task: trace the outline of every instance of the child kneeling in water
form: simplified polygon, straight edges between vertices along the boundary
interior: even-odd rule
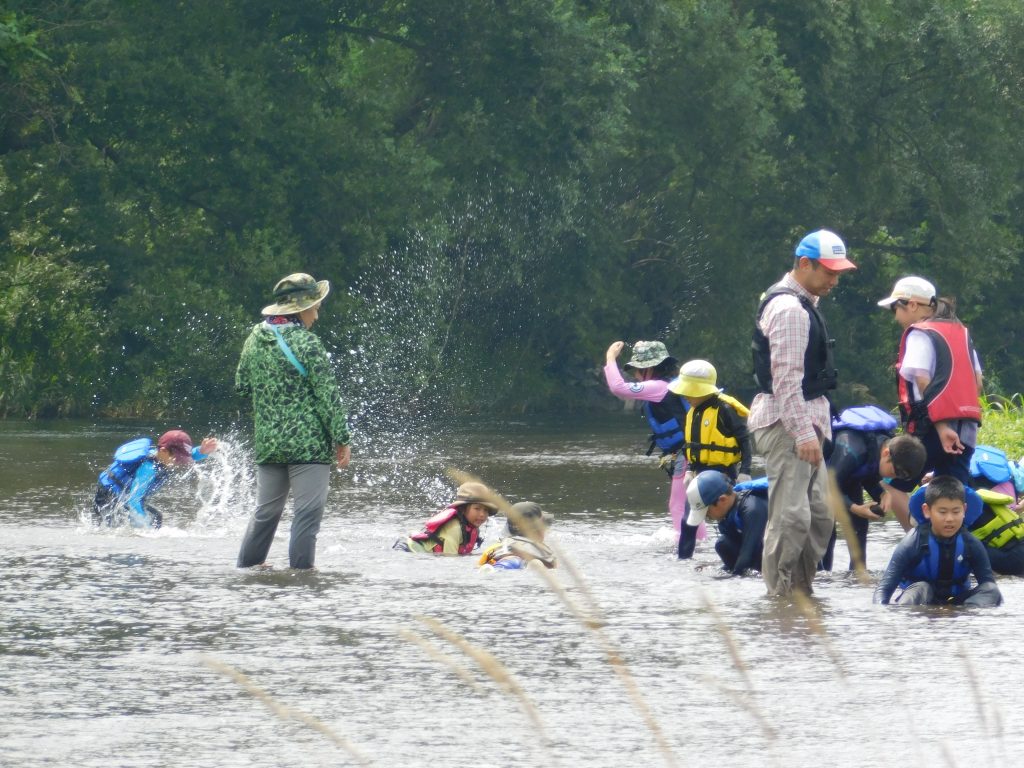
[[[481,483],[467,482],[459,486],[455,500],[425,523],[424,530],[395,543],[394,548],[406,551],[448,555],[469,555],[480,544],[479,529],[497,509],[494,492]]]
[[[896,600],[899,605],[929,605],[962,604],[983,607],[1000,605],[1002,601],[984,545],[964,528],[965,490],[961,482],[952,476],[937,476],[928,484],[922,509],[927,522],[911,530],[895,549],[885,573],[875,591],[872,602],[888,604],[898,585],[903,590]],[[978,583],[971,589],[970,579],[972,573]]]
[[[550,514],[542,511],[539,505],[533,502],[519,502],[511,506],[509,513],[506,528],[501,540],[484,550],[479,561],[480,566],[488,565],[501,569],[522,569],[534,561],[538,561],[548,568],[556,568],[557,562],[555,554],[543,541],[545,532],[552,519]]]

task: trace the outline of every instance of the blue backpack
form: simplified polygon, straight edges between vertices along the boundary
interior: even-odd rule
[[[832,430],[847,429],[868,432],[876,432],[893,433],[898,425],[896,418],[891,414],[875,405],[862,405],[844,409],[838,416],[832,419]]]
[[[114,462],[99,475],[100,483],[118,493],[122,493],[129,488],[138,468],[145,459],[149,457],[153,447],[152,441],[148,438],[137,438],[118,447],[114,454]]]
[[[1014,481],[1014,476],[1010,464],[1004,451],[989,445],[977,445],[971,458],[969,467],[971,476],[977,478],[985,478],[992,483],[997,485],[1001,483]]]

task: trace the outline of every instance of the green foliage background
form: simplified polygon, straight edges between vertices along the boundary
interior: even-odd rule
[[[971,326],[994,395],[1021,391],[1023,308],[1017,296],[1022,228],[1024,6],[1016,0],[787,0],[727,3],[695,0],[330,1],[5,0],[0,15],[0,415],[158,415],[192,409],[233,407],[231,386],[238,348],[278,277],[297,270],[332,280],[320,327],[358,411],[575,409],[609,404],[598,370],[613,339],[662,338],[678,358],[710,358],[731,391],[748,393],[750,320],[760,292],[788,269],[796,240],[822,225],[841,233],[860,267],[826,303],[844,381],[839,403],[892,400],[896,326],[874,303],[901,274],[923,274],[959,301],[960,316]],[[387,389],[387,398],[366,399],[370,389]]]

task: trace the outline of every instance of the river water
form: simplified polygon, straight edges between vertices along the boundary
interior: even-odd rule
[[[1024,580],[1000,578],[1006,605],[985,611],[873,607],[871,589],[840,573],[820,577],[809,608],[766,598],[760,578],[720,579],[711,540],[699,545],[695,561],[679,563],[665,509],[667,478],[642,454],[646,434],[638,418],[622,414],[591,422],[503,422],[431,431],[419,438],[362,440],[350,468],[333,479],[314,573],[287,570],[287,513],[271,553],[269,572],[238,571],[233,565],[252,502],[252,473],[244,434],[223,434],[224,450],[159,492],[166,525],[160,531],[96,530],[86,519],[96,475],[119,443],[138,435],[156,435],[161,425],[0,422],[0,763],[4,766],[469,766],[541,765],[636,766],[1015,766],[1024,755],[1020,696],[1024,674],[1012,654],[1023,625]],[[554,588],[535,572],[478,572],[472,559],[408,555],[389,547],[449,499],[451,467],[478,475],[512,500],[533,499],[556,516],[549,537],[574,567],[556,571]],[[872,525],[867,564],[877,577],[902,533],[894,521]],[[462,647],[492,655],[479,664]],[[490,539],[500,528],[492,520],[483,533]],[[841,543],[835,562],[848,561]]]

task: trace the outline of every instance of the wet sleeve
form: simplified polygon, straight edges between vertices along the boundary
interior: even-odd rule
[[[994,575],[986,548],[976,537],[967,533],[964,537],[966,550],[970,562],[972,571],[979,585],[983,583],[996,581]]]
[[[900,583],[913,567],[917,546],[917,536],[919,529],[915,528],[904,537],[894,550],[889,563],[873,595],[873,603],[880,604],[889,604],[891,597]]]
[[[307,369],[308,380],[313,393],[314,407],[320,420],[331,436],[334,445],[347,445],[351,441],[347,421],[347,413],[341,398],[340,390],[326,351],[319,339],[309,332],[305,337],[303,347],[304,354],[302,361]]]
[[[744,529],[741,547],[733,570],[733,574],[740,574],[749,569],[760,570],[760,557],[763,547],[763,541],[768,515],[767,505],[755,502],[749,505],[743,520]]]
[[[124,501],[125,505],[129,508],[132,514],[144,519],[147,515],[144,506],[145,497],[149,494],[156,478],[156,468],[153,460],[147,460],[140,465],[134,476],[128,493]]]

